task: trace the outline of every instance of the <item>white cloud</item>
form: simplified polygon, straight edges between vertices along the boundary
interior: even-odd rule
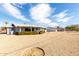
[[[13,3],[11,4],[19,8],[23,8],[23,5],[26,5],[26,3]]]
[[[64,11],[57,14],[51,17],[53,18],[54,17],[56,21],[57,19],[57,22],[69,22],[67,21],[72,20],[70,19],[74,17],[73,16],[69,16],[68,10],[64,10]]]
[[[21,13],[19,9],[8,3],[6,4],[1,5],[5,8],[5,11],[6,9],[8,13],[12,16],[20,20],[29,21],[29,20],[24,17]]]
[[[54,17],[63,18],[68,15],[67,12],[69,10],[65,10],[65,11],[59,13],[53,16]]]
[[[54,22],[51,23],[47,25],[50,27],[54,27],[59,26],[58,23]]]
[[[43,23],[50,23],[52,21],[46,17],[49,17],[51,14],[51,10],[52,10],[50,6],[47,4],[39,4],[35,6],[30,9],[30,13],[32,18],[33,19],[38,22]]]
[[[58,25],[58,24],[54,22],[52,22],[52,20],[48,17],[50,17],[53,12],[54,14],[55,8],[51,8],[49,4],[39,4],[35,6],[30,9],[30,15],[32,18],[34,20],[38,23],[42,25],[42,24],[46,26],[53,26],[51,27],[56,26]]]
[[[70,19],[74,17],[72,16],[68,17],[65,17],[61,19],[58,20],[58,22],[68,22],[70,20],[72,20]]]

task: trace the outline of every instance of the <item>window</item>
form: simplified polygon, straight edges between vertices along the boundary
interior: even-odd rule
[[[31,31],[31,29],[29,28],[25,28],[25,31]]]
[[[32,28],[32,31],[34,31],[34,28]]]

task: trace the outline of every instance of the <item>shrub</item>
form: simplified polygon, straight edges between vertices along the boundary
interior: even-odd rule
[[[15,35],[33,35],[40,34],[44,33],[44,31],[36,32],[32,31],[34,32],[26,31],[28,32],[16,32]]]
[[[39,34],[45,33],[45,31],[40,31]]]

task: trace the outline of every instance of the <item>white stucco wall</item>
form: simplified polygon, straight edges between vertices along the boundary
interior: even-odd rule
[[[11,34],[11,28],[7,28],[7,34]]]

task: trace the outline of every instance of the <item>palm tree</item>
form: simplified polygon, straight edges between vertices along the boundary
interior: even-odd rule
[[[6,20],[4,23],[5,26],[9,24]],[[4,28],[6,31],[7,34],[7,30],[6,27]]]

